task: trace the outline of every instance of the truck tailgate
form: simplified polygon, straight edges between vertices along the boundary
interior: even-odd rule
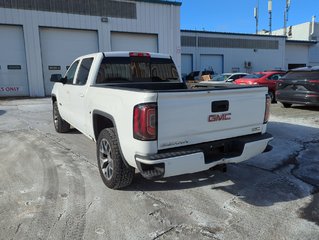
[[[209,89],[193,91],[158,92],[158,150],[195,144],[257,133],[262,131],[265,109],[265,97],[267,92],[267,88],[261,87],[254,87],[252,88],[228,89],[221,89],[215,90]]]

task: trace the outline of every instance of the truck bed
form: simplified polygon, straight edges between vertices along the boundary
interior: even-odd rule
[[[156,83],[152,83],[146,82],[148,83],[120,83],[98,84],[94,85],[91,87],[107,88],[120,89],[124,89],[137,91],[141,91],[146,92],[144,91],[153,92],[174,92],[197,91],[203,91],[212,90],[212,91],[216,90],[220,91],[221,90],[238,89],[251,88],[258,88],[262,86],[239,85],[231,84],[220,84],[213,86],[196,86],[193,88],[188,88],[186,84],[184,83],[161,83],[163,82]]]

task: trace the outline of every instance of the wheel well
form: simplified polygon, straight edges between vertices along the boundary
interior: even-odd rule
[[[93,123],[95,139],[97,140],[98,137],[100,132],[105,128],[110,128],[114,127],[113,121],[111,119],[104,116],[98,114],[94,114],[93,117]]]

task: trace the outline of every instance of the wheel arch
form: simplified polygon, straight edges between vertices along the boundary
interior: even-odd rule
[[[53,103],[57,101],[57,97],[55,95],[51,95],[52,104]]]
[[[108,114],[98,110],[94,110],[92,115],[93,119],[92,118],[93,123],[93,127],[94,135],[95,140],[97,140],[100,133],[104,128],[115,128],[116,133],[117,135],[117,130],[116,128],[115,121],[112,115]]]
[[[94,138],[96,142],[101,131],[106,128],[114,128],[116,135],[117,140],[120,152],[121,158],[122,156],[123,161],[126,166],[130,166],[127,162],[124,156],[122,151],[117,129],[115,121],[112,115],[109,114],[101,111],[99,110],[94,110],[92,114],[93,120],[92,118],[93,124]]]

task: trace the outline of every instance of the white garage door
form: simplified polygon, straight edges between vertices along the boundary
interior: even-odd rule
[[[204,54],[200,55],[200,70],[214,70],[215,74],[218,74],[223,73],[223,56],[221,55],[217,55]]]
[[[0,97],[5,96],[28,96],[29,94],[27,74],[26,63],[25,47],[24,43],[23,30],[21,26],[0,25],[0,90]]]
[[[40,28],[40,34],[41,50],[44,80],[45,92],[46,95],[50,95],[53,85],[50,81],[51,74],[64,74],[74,59],[82,55],[93,53],[98,51],[98,37],[96,31],[82,30],[65,29],[47,28]]]
[[[191,54],[184,54],[180,55],[182,56],[182,64],[181,68],[182,72],[182,75],[189,74],[191,71],[192,73],[193,67],[193,55]]]
[[[111,32],[111,47],[112,51],[131,51],[152,52],[158,52],[158,36],[155,34],[147,34],[131,33],[115,32]]]

